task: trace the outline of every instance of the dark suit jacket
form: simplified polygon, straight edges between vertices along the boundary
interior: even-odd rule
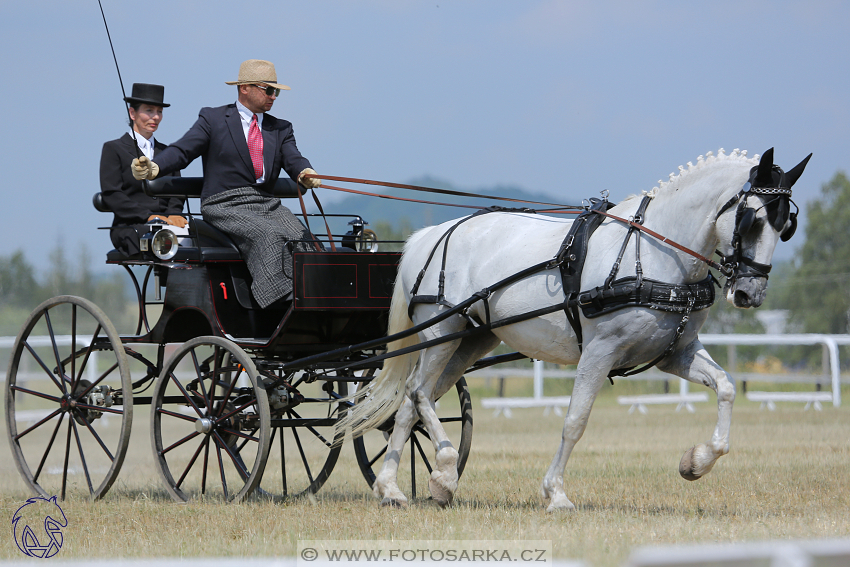
[[[235,103],[215,108],[202,108],[197,121],[183,137],[156,156],[155,163],[160,167],[160,175],[182,169],[199,156],[203,157],[204,180],[202,194],[202,201],[210,196],[223,191],[244,187],[254,187],[270,196],[282,168],[294,181],[303,169],[311,167],[310,162],[302,156],[296,145],[291,123],[268,114],[264,115],[262,126],[265,183],[257,184],[239,114]]]
[[[103,201],[114,213],[113,226],[139,224],[145,222],[151,214],[160,214],[167,216],[182,214],[184,202],[183,198],[164,198],[150,197],[144,193],[142,181],[135,180],[132,175],[130,164],[137,155],[136,143],[129,133],[125,133],[121,138],[107,142],[103,146],[100,164],[100,182]],[[166,145],[155,140],[154,149],[154,158],[165,149]],[[179,170],[172,174],[179,177]]]
[[[133,159],[137,157],[137,145],[129,133],[125,133],[121,138],[107,142],[103,145],[100,167],[100,182],[103,201],[114,212],[113,227],[118,227],[110,230],[110,237],[116,249],[129,256],[139,253],[139,236],[145,232],[145,223],[151,214],[160,214],[166,216],[182,214],[185,198],[163,198],[151,197],[145,194],[143,182],[133,179],[130,165]],[[154,157],[167,147],[155,140]],[[179,170],[171,174],[179,177]]]

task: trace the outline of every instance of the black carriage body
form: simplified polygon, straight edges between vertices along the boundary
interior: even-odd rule
[[[236,246],[228,236],[200,218],[190,214],[190,234],[194,245],[179,247],[176,255],[168,261],[158,260],[151,255],[142,260],[119,257],[114,250],[107,255],[108,264],[149,266],[160,286],[165,288],[161,314],[148,332],[122,337],[122,342],[162,344],[184,342],[199,336],[212,335],[229,339],[248,351],[257,351],[264,359],[277,358],[291,360],[301,356],[349,345],[383,336],[387,328],[387,318],[400,252],[340,251],[296,252],[293,256],[294,289],[292,302],[276,302],[266,308],[259,307],[251,292],[252,278]],[[197,197],[200,193],[201,178],[165,178],[151,183],[148,191],[159,196]],[[297,195],[290,180],[279,180],[275,196],[290,197]],[[140,309],[152,303],[140,298]]]
[[[198,336],[213,335],[229,338],[247,350],[262,349],[267,356],[287,356],[322,351],[382,336],[386,331],[392,287],[400,253],[351,252],[347,253],[316,252],[294,254],[294,272],[296,276],[293,302],[274,304],[263,310],[250,293],[251,277],[244,262],[171,263],[167,268],[167,284],[160,318],[147,335],[123,338],[125,342],[165,343],[185,341]]]

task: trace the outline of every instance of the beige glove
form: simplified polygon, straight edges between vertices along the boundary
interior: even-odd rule
[[[172,215],[167,217],[168,224],[182,228],[188,224],[188,220],[184,217],[180,215]]]
[[[313,169],[309,168],[305,168],[299,175],[297,179],[298,183],[305,187],[309,189],[313,189],[317,188],[321,186],[321,180],[313,178],[309,178],[303,177],[307,174],[314,175],[318,174]]]
[[[155,179],[159,172],[159,168],[158,165],[145,156],[133,159],[131,167],[133,177],[138,180],[146,179],[151,180]]]

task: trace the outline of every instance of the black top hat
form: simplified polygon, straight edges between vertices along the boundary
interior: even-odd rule
[[[123,99],[129,103],[138,103],[164,107],[169,107],[170,105],[163,102],[164,94],[164,86],[152,84],[138,83],[134,83],[132,89],[132,95]]]

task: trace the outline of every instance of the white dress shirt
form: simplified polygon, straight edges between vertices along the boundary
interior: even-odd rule
[[[135,138],[138,146],[142,153],[146,156],[151,160],[153,160],[154,154],[154,136],[151,136],[150,139],[147,139],[143,136],[137,132],[130,130],[130,136]]]

